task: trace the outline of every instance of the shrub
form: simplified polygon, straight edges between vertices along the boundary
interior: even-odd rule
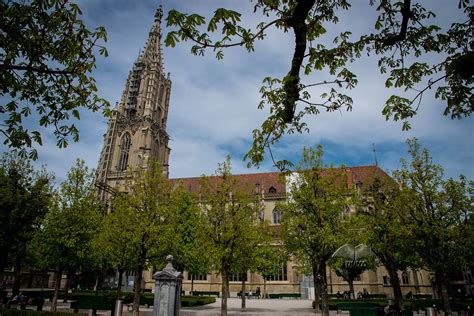
[[[213,297],[193,296],[182,296],[181,299],[181,306],[185,307],[200,306],[210,304],[215,302],[217,298]]]
[[[5,316],[71,316],[71,313],[65,312],[61,312],[39,311],[27,310],[5,309],[0,309],[0,315]],[[76,313],[78,314],[74,314],[74,316],[86,316],[89,314],[83,313]]]

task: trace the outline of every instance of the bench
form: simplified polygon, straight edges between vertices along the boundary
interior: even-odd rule
[[[36,311],[42,311],[44,303],[44,299],[42,298],[26,298],[26,299],[20,302],[15,302],[9,301],[5,304],[7,309],[9,309],[13,306],[15,306],[17,310],[18,309],[25,310],[27,306],[34,306],[36,307]]]
[[[92,310],[92,315],[96,315],[97,314],[97,310],[109,310],[113,313],[115,309],[115,300],[111,301],[113,300],[96,299],[94,300],[88,299],[86,300],[81,300],[71,301],[70,308],[74,310],[74,313],[78,313],[78,309]]]
[[[363,315],[372,316],[383,316],[384,314],[384,308],[377,304],[360,304],[348,302],[349,303],[340,303],[336,304],[336,308],[338,312],[342,310],[349,311],[350,311],[351,316],[365,316]]]
[[[301,298],[301,294],[299,293],[271,293],[270,295],[269,293],[269,298],[278,298],[276,299],[291,298],[297,299]]]
[[[246,292],[245,295],[246,297],[251,298],[260,298],[260,295],[256,295],[258,294],[256,292],[252,292],[251,296],[249,292]],[[241,297],[241,292],[238,292],[237,295],[239,297]]]
[[[218,291],[193,291],[192,295],[199,296],[213,296],[220,297],[220,292]]]

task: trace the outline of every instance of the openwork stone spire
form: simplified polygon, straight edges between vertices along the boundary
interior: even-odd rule
[[[163,13],[160,5],[155,14],[155,19],[144,47],[134,63],[128,76],[122,96],[117,108],[113,110],[109,123],[108,129],[104,137],[104,145],[101,155],[96,177],[96,184],[99,188],[98,195],[101,200],[107,200],[115,189],[116,192],[122,185],[127,171],[131,168],[147,168],[151,159],[161,163],[165,172],[168,173],[168,161],[170,150],[168,146],[169,137],[166,130],[171,84],[170,75],[164,73],[161,42],[161,21]]]
[[[163,72],[162,48],[161,45],[161,40],[162,36],[161,31],[161,21],[163,14],[162,8],[163,7],[159,6],[155,13],[155,18],[154,23],[149,33],[149,36],[144,49],[141,57],[142,61],[146,61],[151,63],[156,62],[158,63],[158,68],[159,66]]]

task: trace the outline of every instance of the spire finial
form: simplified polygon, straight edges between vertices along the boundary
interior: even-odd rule
[[[155,13],[155,21],[157,21],[161,23],[161,19],[163,15],[162,5],[159,5],[159,6]]]
[[[375,145],[373,142],[372,144],[374,155],[375,161],[375,165],[378,166],[377,156],[376,155],[376,150]]]

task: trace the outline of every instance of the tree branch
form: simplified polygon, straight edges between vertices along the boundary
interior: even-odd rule
[[[77,72],[62,70],[57,69],[41,68],[29,66],[12,65],[6,64],[0,64],[0,69],[3,70],[21,70],[40,73],[51,74],[72,75],[78,74],[77,73]]]
[[[295,48],[293,56],[291,68],[284,80],[283,89],[286,95],[283,102],[284,110],[282,114],[282,119],[283,123],[288,123],[292,122],[295,113],[296,103],[299,98],[299,92],[298,87],[300,80],[299,74],[305,54],[307,42],[307,37],[308,27],[305,21],[311,9],[315,4],[315,0],[310,1],[298,1],[298,2],[293,13],[287,22],[289,26],[293,28],[295,36]]]
[[[208,44],[210,43],[203,42],[195,38],[184,26],[179,23],[178,24],[178,25],[189,38],[189,39],[198,44],[204,47],[217,48],[226,48],[245,45],[246,41],[244,40],[236,43],[220,45]],[[281,21],[281,19],[277,19],[273,21],[272,21],[266,25],[257,33],[248,40],[249,41],[253,41],[259,37],[266,29],[272,25],[277,23],[277,22]],[[240,34],[236,33],[239,37],[243,38]]]
[[[404,0],[404,2],[403,6],[401,10],[402,17],[403,17],[401,26],[400,33],[396,35],[389,37],[385,40],[384,41],[384,45],[386,46],[390,46],[395,44],[398,42],[406,39],[407,27],[409,20],[411,16],[411,9],[410,11],[411,4],[411,0]]]
[[[299,89],[302,90],[311,87],[316,86],[330,84],[338,84],[347,83],[347,81],[345,80],[336,80],[338,79],[331,81],[326,81],[313,84],[305,85],[301,85],[303,86]]]

